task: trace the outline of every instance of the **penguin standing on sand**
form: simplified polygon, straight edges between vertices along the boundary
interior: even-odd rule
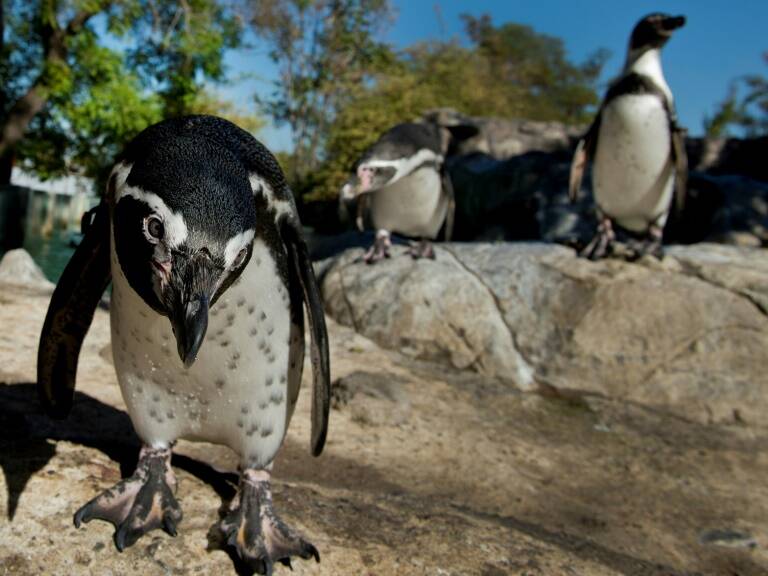
[[[113,356],[119,383],[133,424],[143,444],[135,473],[93,499],[75,513],[75,525],[99,518],[115,525],[115,544],[120,551],[157,527],[174,536],[182,514],[175,497],[176,481],[170,464],[173,445],[180,438],[225,444],[241,456],[241,478],[238,494],[220,525],[228,543],[251,569],[270,575],[275,561],[290,565],[291,556],[320,559],[315,547],[278,517],[272,506],[270,475],[272,463],[282,443],[298,397],[304,357],[304,304],[309,322],[314,380],[311,451],[318,456],[324,447],[329,411],[329,356],[322,304],[290,190],[273,155],[248,133],[225,120],[209,116],[193,116],[163,121],[145,130],[130,143],[111,174],[106,196],[87,223],[84,239],[73,256],[54,293],[42,332],[38,360],[38,384],[43,404],[51,415],[64,418],[71,407],[79,352],[98,301],[111,279],[113,288],[110,308]]]
[[[451,240],[455,208],[453,187],[445,166],[445,159],[454,138],[465,138],[477,134],[477,127],[459,123],[454,112],[447,121],[439,110],[427,122],[398,124],[387,131],[364,153],[357,163],[355,176],[341,189],[340,198],[342,202],[357,201],[357,227],[362,230],[367,219],[377,231],[374,244],[363,257],[368,264],[389,256],[391,231],[420,240],[408,249],[413,258],[435,258],[430,240],[435,240],[445,224],[445,241]]]
[[[613,223],[642,239],[635,249],[635,258],[648,253],[661,257],[662,253],[662,233],[669,214],[674,188],[680,209],[686,194],[687,162],[684,141],[684,131],[677,122],[673,98],[662,72],[660,52],[674,31],[685,24],[685,17],[655,13],[640,20],[632,32],[626,62],[621,76],[613,81],[589,130],[578,144],[572,161],[569,188],[570,198],[575,199],[579,191],[586,162],[592,161],[593,192],[598,212],[599,224],[597,234],[580,254],[595,260],[610,253],[615,236]]]

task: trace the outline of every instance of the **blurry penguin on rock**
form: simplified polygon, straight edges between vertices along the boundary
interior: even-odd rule
[[[170,456],[177,438],[224,444],[240,455],[240,490],[220,526],[228,544],[251,570],[270,575],[276,561],[289,565],[292,557],[320,559],[316,547],[280,519],[272,505],[270,473],[297,402],[304,360],[304,305],[311,333],[311,356],[314,376],[311,452],[320,455],[326,438],[330,396],[328,343],[321,300],[290,190],[273,155],[249,134],[226,120],[209,116],[191,116],[164,121],[146,129],[129,144],[111,174],[105,198],[86,222],[85,236],[57,284],[42,331],[38,360],[38,385],[44,407],[54,417],[66,417],[72,403],[79,352],[100,297],[111,280],[113,287],[110,310],[112,347],[116,373],[132,423],[143,444],[135,473],[91,500],[75,513],[75,525],[99,518],[115,525],[115,545],[121,551],[157,527],[174,536],[183,513],[175,497],[176,483]]]
[[[438,110],[427,116],[426,121],[398,124],[386,131],[358,160],[354,176],[341,188],[340,197],[342,203],[357,202],[356,226],[362,231],[369,221],[376,231],[375,242],[363,257],[365,262],[372,263],[390,256],[391,233],[396,233],[419,240],[410,244],[409,252],[413,258],[434,258],[434,250],[431,243],[443,228],[445,241],[450,241],[454,225],[455,202],[451,180],[446,168],[445,159],[455,142],[474,136],[479,131],[476,127],[466,123],[454,111]]]
[[[685,17],[654,13],[640,20],[632,31],[624,71],[610,86],[593,123],[577,146],[571,166],[569,192],[572,199],[577,197],[587,162],[592,161],[592,186],[599,222],[597,234],[580,254],[591,259],[598,259],[611,253],[615,237],[614,224],[641,239],[630,243],[633,258],[638,258],[647,253],[662,257],[662,233],[670,211],[674,189],[680,210],[686,194],[687,162],[684,139],[685,131],[678,125],[673,98],[662,71],[661,50],[674,32],[685,24]]]

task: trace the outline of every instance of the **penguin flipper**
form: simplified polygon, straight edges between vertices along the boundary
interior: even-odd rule
[[[446,242],[450,242],[452,238],[454,225],[456,204],[454,190],[451,178],[445,165],[443,164],[441,171],[441,178],[443,191],[446,195],[448,199],[448,204],[445,222],[444,241]]]
[[[576,147],[570,168],[569,181],[569,198],[571,202],[575,202],[580,191],[584,173],[587,163],[591,161],[597,145],[597,139],[601,118],[599,111],[593,122],[590,126],[587,132],[579,141]]]
[[[103,201],[83,217],[83,238],[66,267],[53,293],[40,336],[37,365],[37,384],[39,397],[46,412],[53,418],[65,418],[70,411],[73,398],[79,353],[99,301],[111,278],[109,250],[109,217],[107,204]]]
[[[671,126],[671,134],[672,152],[675,165],[675,206],[678,212],[682,211],[684,207],[687,194],[688,164],[685,143],[686,130],[678,125],[675,121]]]
[[[355,224],[359,231],[363,232],[365,228],[365,220],[369,210],[371,197],[369,193],[363,193],[358,195],[357,200],[357,206]]]
[[[328,339],[321,294],[316,280],[306,244],[300,234],[297,219],[285,219],[282,224],[281,233],[290,261],[289,265],[293,267],[301,286],[309,322],[311,334],[310,354],[313,370],[312,426],[311,439],[311,453],[318,457],[322,452],[327,434],[330,406],[330,367]]]

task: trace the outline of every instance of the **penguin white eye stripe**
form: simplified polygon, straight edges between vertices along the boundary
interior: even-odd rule
[[[242,250],[247,248],[252,242],[255,234],[255,230],[246,230],[229,239],[225,248],[225,264],[226,268],[232,267]]]
[[[183,218],[180,213],[172,211],[158,195],[140,188],[127,185],[127,178],[132,165],[119,164],[113,172],[115,179],[115,202],[119,203],[122,198],[131,197],[148,205],[153,214],[161,220],[164,230],[163,239],[169,247],[174,248],[184,244],[188,236],[188,230]]]
[[[381,160],[373,159],[362,163],[359,167],[376,168],[395,168],[396,172],[390,179],[388,183],[393,183],[414,170],[423,163],[431,161],[441,164],[443,160],[442,156],[429,149],[423,148],[418,151],[415,155],[408,157],[395,160]]]

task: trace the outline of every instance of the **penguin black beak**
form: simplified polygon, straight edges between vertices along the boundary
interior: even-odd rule
[[[686,17],[682,16],[671,17],[665,18],[662,23],[663,30],[670,32],[684,26],[686,22]]]
[[[194,298],[184,305],[180,306],[178,311],[172,319],[172,326],[176,338],[178,353],[185,367],[189,368],[195,361],[206,332],[208,323],[209,300],[207,295],[201,295]]]

